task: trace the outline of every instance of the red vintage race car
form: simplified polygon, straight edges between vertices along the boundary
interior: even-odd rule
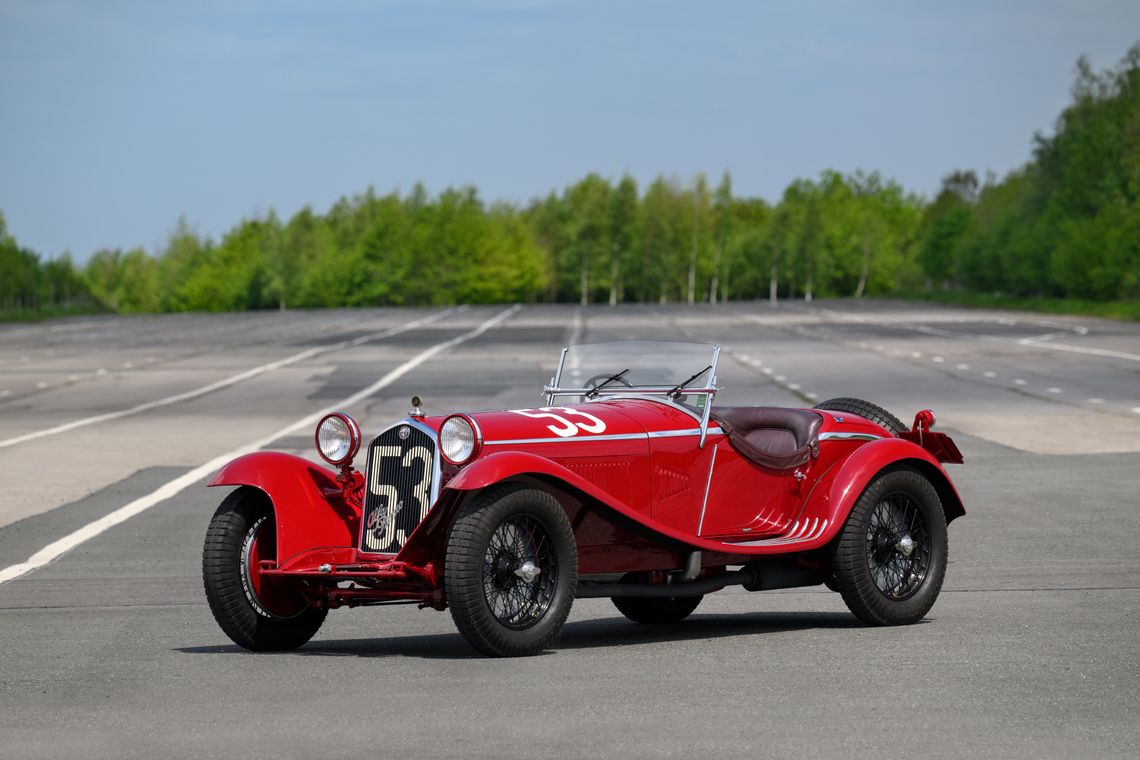
[[[332,607],[403,603],[450,611],[460,632],[478,651],[500,657],[541,652],[557,636],[576,597],[609,597],[620,612],[638,623],[678,623],[696,608],[704,595],[734,584],[754,591],[826,584],[868,625],[915,623],[929,611],[941,589],[947,561],[947,525],[965,509],[941,463],[960,463],[963,457],[949,437],[933,430],[934,414],[922,409],[909,429],[889,412],[860,399],[836,398],[809,409],[714,405],[719,347],[701,342],[619,342],[564,348],[543,407],[432,416],[415,407],[409,417],[379,433],[367,446],[363,473],[351,467],[363,439],[356,422],[343,413],[328,414],[316,428],[316,449],[336,472],[284,453],[258,452],[231,461],[212,478],[210,486],[237,486],[213,515],[205,540],[202,571],[209,605],[222,630],[237,644],[255,651],[297,648],[315,635]]]

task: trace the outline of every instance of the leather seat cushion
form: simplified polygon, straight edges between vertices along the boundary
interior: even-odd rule
[[[745,440],[754,447],[776,455],[785,456],[795,453],[800,447],[796,445],[796,438],[789,430],[766,428],[751,431],[744,436]]]

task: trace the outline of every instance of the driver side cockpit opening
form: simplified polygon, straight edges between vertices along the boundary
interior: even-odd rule
[[[770,469],[781,470],[796,468],[808,463],[819,451],[819,433],[823,420],[822,415],[816,411],[790,408],[737,406],[739,407],[713,407],[710,418],[723,429],[734,449],[751,462]]]

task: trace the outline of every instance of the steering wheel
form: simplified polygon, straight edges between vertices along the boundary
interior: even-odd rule
[[[617,384],[629,388],[635,387],[629,382],[622,377],[611,379],[611,375],[600,373],[589,378],[584,385],[585,388],[593,390],[600,384],[609,381],[608,385]],[[592,394],[587,392],[586,397],[589,398]]]

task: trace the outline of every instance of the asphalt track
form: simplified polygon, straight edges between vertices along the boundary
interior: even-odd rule
[[[0,328],[0,758],[486,757],[1137,757],[1140,735],[1140,324],[874,302],[688,307],[489,307],[76,319]],[[252,655],[229,644],[210,616],[200,588],[200,547],[208,518],[223,494],[205,488],[202,470],[218,457],[255,445],[312,455],[309,415],[344,401],[369,433],[405,415],[413,392],[433,411],[535,406],[563,342],[681,337],[721,343],[720,403],[801,405],[840,394],[870,398],[907,420],[920,407],[933,407],[968,459],[952,470],[969,512],[949,530],[951,561],[943,594],[925,622],[898,629],[859,626],[836,595],[822,590],[711,594],[684,624],[652,629],[629,623],[605,600],[578,601],[555,649],[535,658],[496,661],[475,656],[455,631],[448,614],[403,607],[334,611],[315,640],[292,654]]]

